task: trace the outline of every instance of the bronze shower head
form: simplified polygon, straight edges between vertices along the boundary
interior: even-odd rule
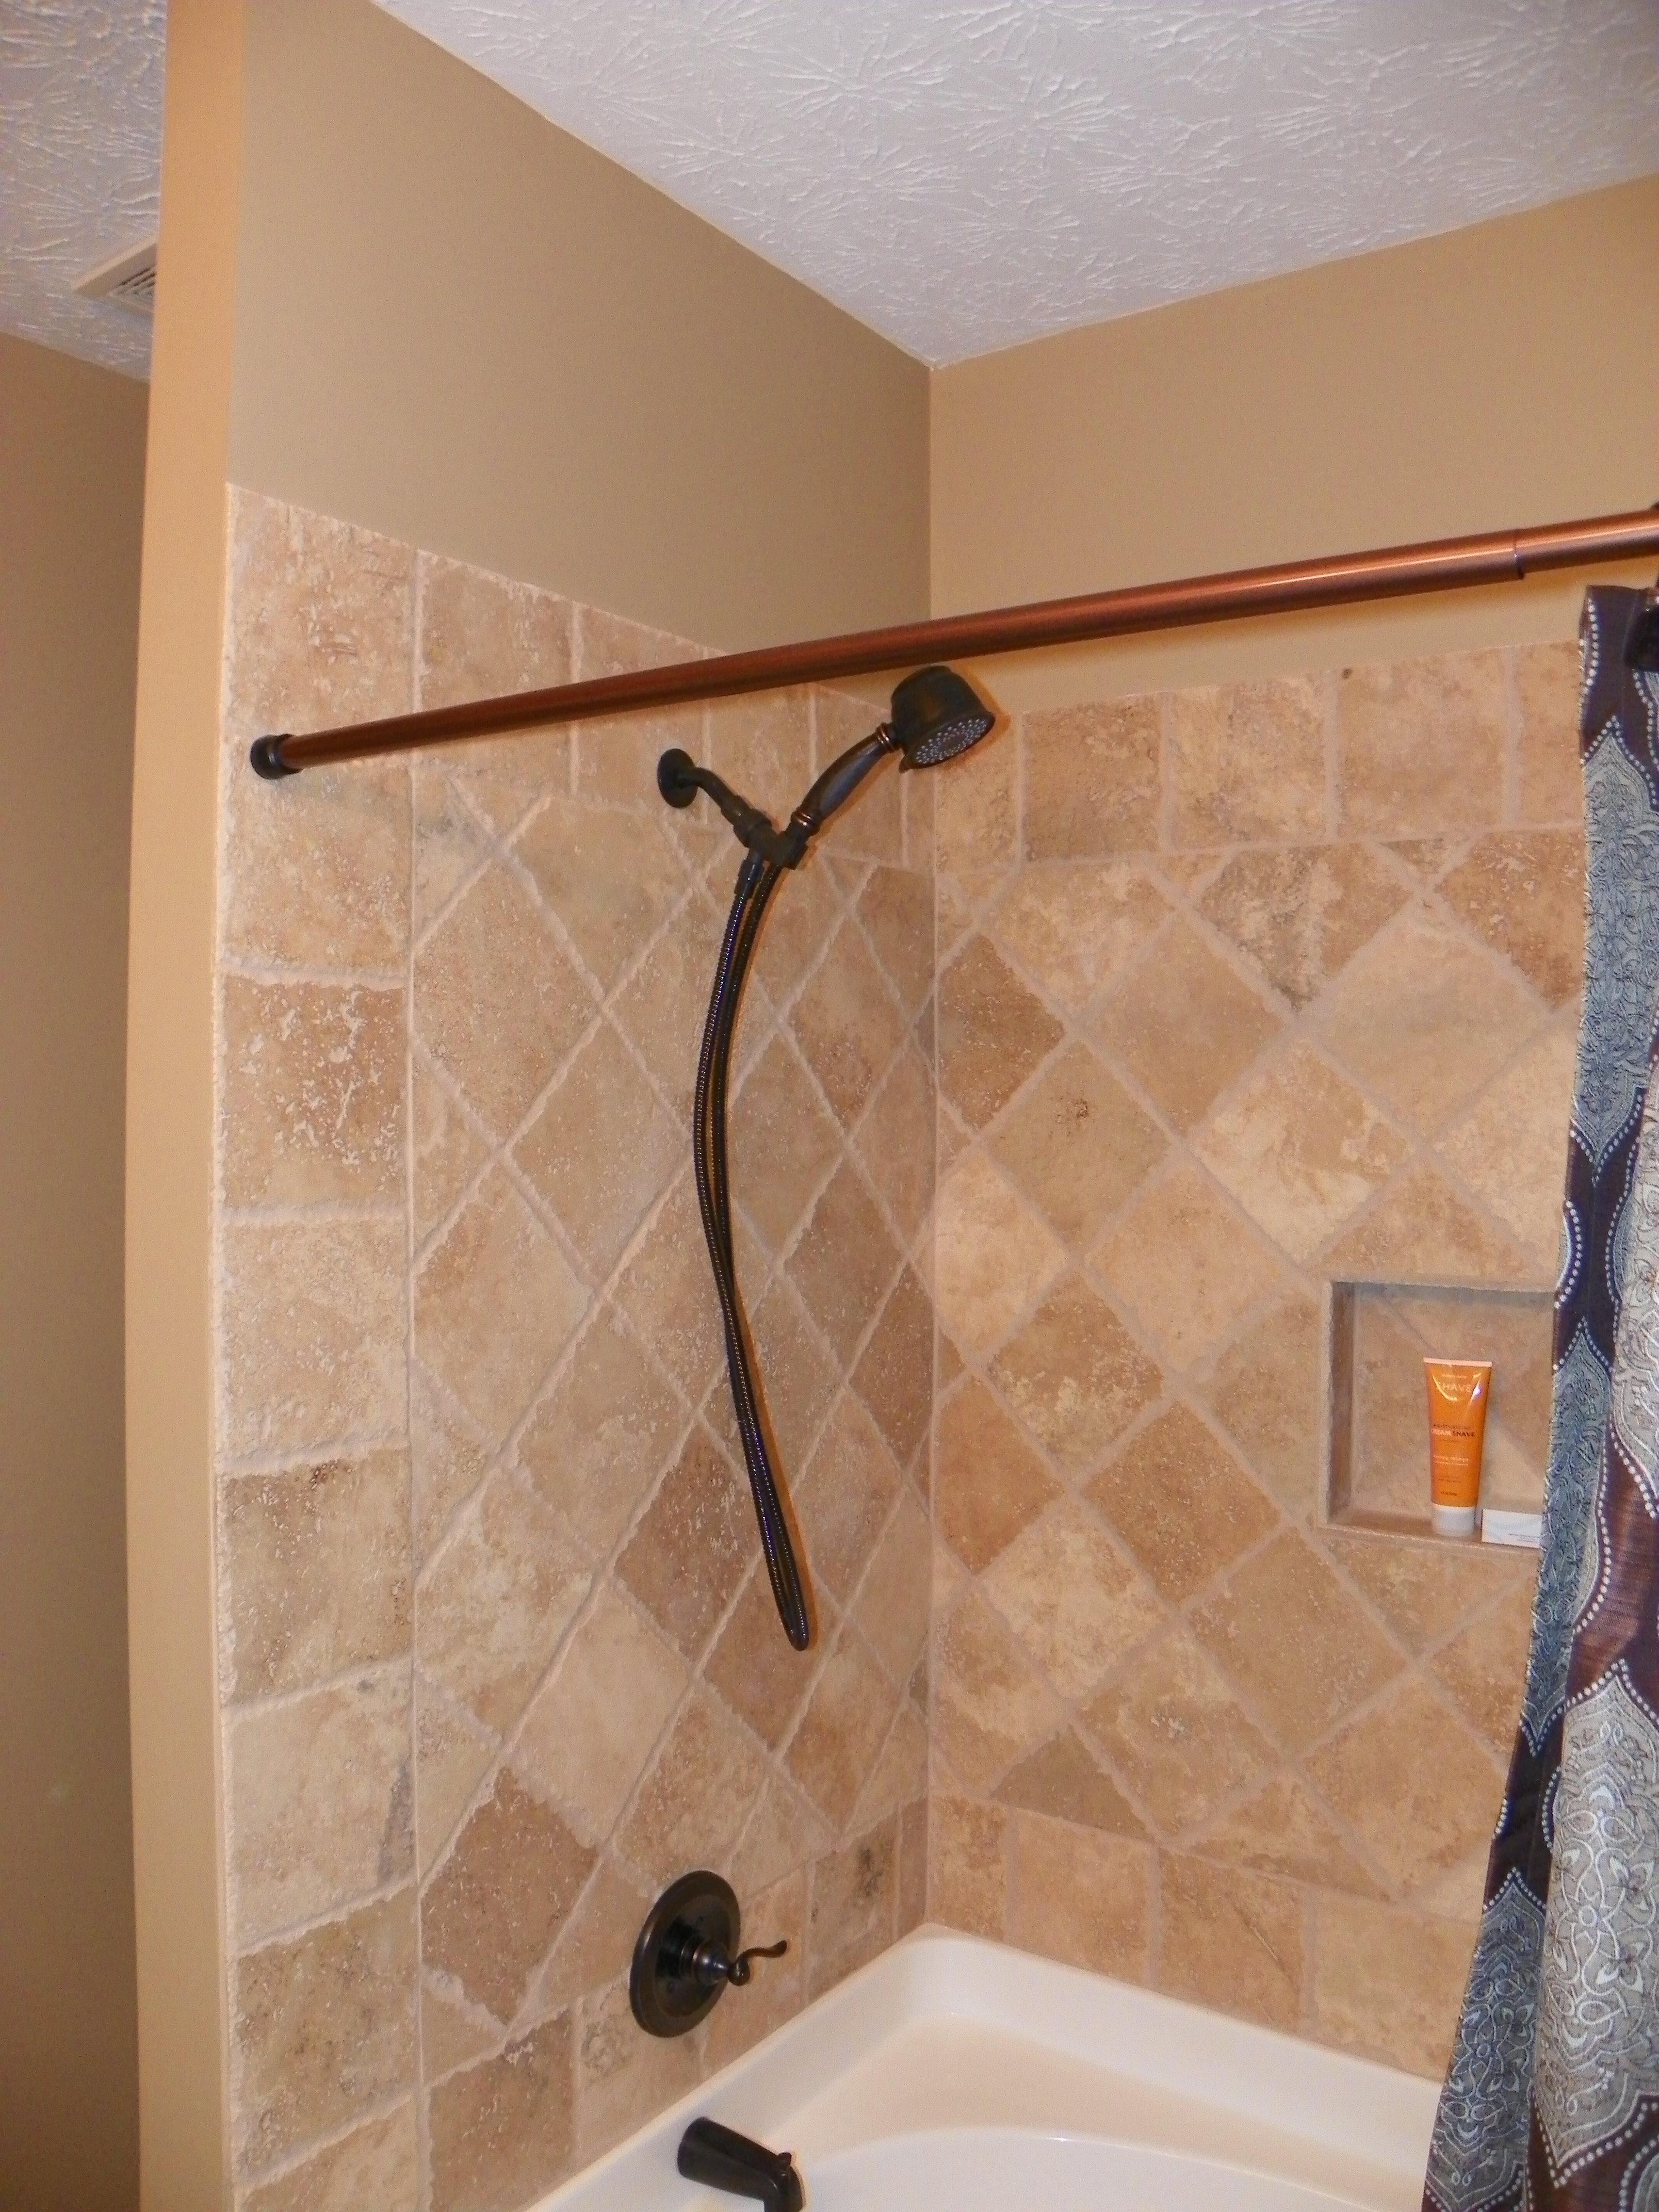
[[[891,695],[891,728],[907,770],[927,767],[947,762],[978,742],[995,725],[996,714],[982,702],[964,678],[948,666],[934,664],[914,672],[897,685]]]

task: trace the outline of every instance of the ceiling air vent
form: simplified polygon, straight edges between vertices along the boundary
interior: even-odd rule
[[[107,299],[139,314],[153,314],[156,275],[156,241],[153,239],[99,265],[76,281],[73,289],[78,294],[88,298]]]

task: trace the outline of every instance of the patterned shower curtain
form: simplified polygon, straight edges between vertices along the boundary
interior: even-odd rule
[[[1484,1914],[1426,2172],[1425,2212],[1517,2212],[1520,2207],[1659,2212],[1659,1609],[1656,1609],[1659,1462],[1659,1085],[1654,1083],[1659,976],[1659,679],[1625,666],[1625,641],[1644,595],[1600,587],[1587,594],[1583,625],[1580,732],[1585,790],[1588,872],[1586,980],[1566,1176],[1564,1258],[1555,1313],[1553,1403],[1540,1571],[1525,1699],[1486,1884]]]

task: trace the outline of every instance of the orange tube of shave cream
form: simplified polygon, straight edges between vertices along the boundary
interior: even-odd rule
[[[1451,1361],[1425,1358],[1429,1415],[1432,1527],[1437,1534],[1470,1539],[1475,1534],[1486,1422],[1492,1375],[1491,1362]]]

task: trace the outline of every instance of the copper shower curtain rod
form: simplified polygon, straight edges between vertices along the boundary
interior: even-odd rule
[[[255,769],[272,780],[313,765],[370,757],[422,747],[918,665],[924,662],[1002,654],[1268,614],[1301,611],[1521,579],[1534,572],[1659,556],[1659,508],[1537,527],[1440,540],[992,610],[678,663],[305,733],[262,736],[251,750]]]

